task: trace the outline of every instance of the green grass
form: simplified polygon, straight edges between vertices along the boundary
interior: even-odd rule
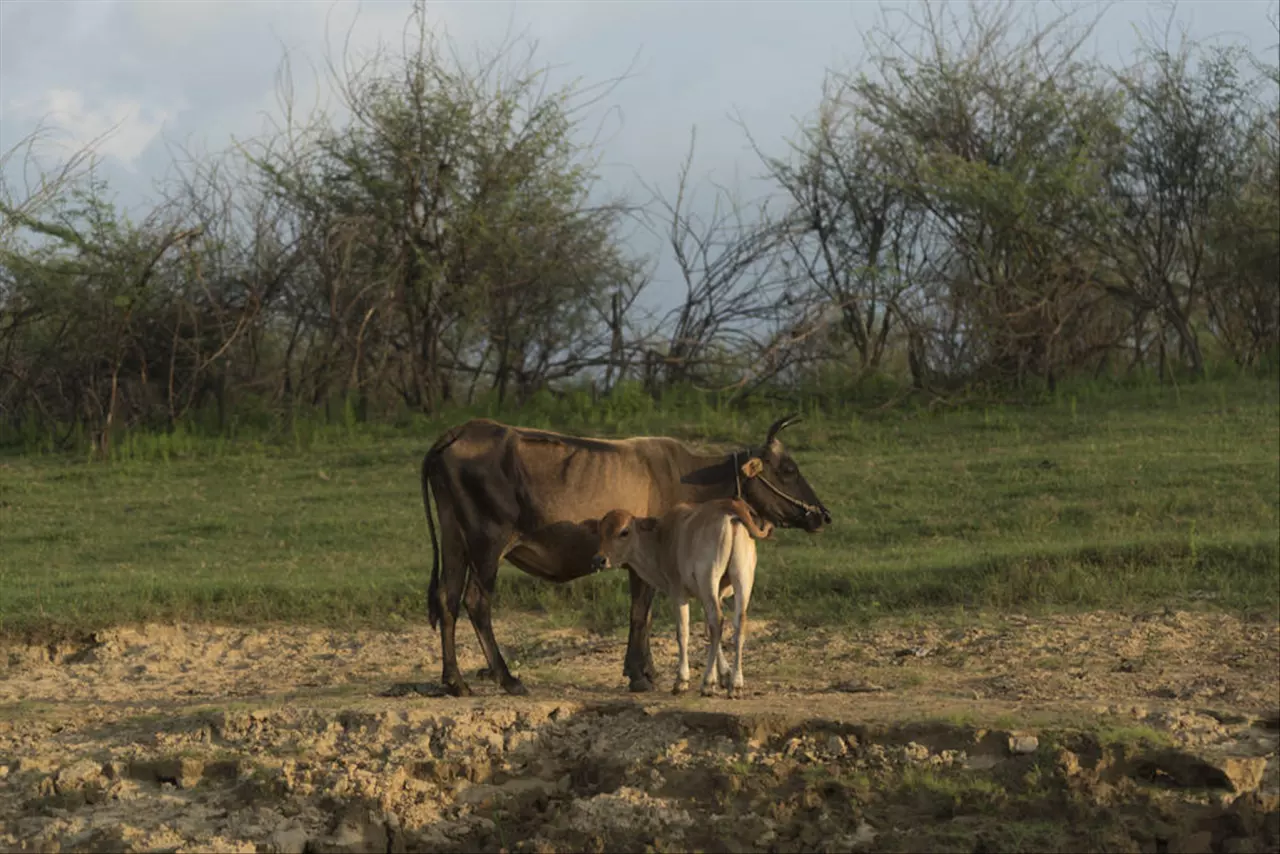
[[[1280,394],[1272,381],[1237,380],[1191,386],[1079,391],[1036,405],[893,410],[885,413],[815,412],[785,435],[803,470],[836,519],[833,526],[816,537],[786,530],[762,546],[753,613],[827,624],[923,610],[1127,607],[1164,601],[1277,614],[1280,603]],[[50,636],[143,619],[199,619],[243,623],[282,620],[395,627],[423,620],[431,553],[418,485],[420,457],[446,422],[418,420],[378,428],[342,423],[224,439],[183,435],[127,437],[108,462],[86,462],[83,455],[0,456],[0,635]],[[717,442],[759,440],[775,411],[761,407],[746,413],[686,401],[665,411],[643,405],[590,407],[572,399],[560,413],[539,410],[504,415],[507,420],[602,434],[660,433]],[[497,614],[524,608],[604,631],[624,624],[627,611],[626,578],[613,572],[565,585],[548,584],[503,567]]]

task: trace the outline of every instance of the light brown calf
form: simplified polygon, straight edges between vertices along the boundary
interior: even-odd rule
[[[681,503],[660,517],[636,517],[621,508],[610,511],[599,523],[600,547],[593,560],[593,568],[628,567],[653,588],[670,596],[676,609],[679,664],[674,693],[684,692],[688,685],[689,600],[696,597],[703,605],[709,637],[708,659],[701,690],[704,695],[712,695],[717,679],[734,696],[740,696],[744,682],[742,668],[746,618],[757,558],[754,538],[767,538],[773,526],[766,520],[763,528],[756,525],[748,505],[740,499],[720,499],[697,504]],[[721,601],[732,590],[735,602],[735,660],[731,677],[721,648],[723,617]]]

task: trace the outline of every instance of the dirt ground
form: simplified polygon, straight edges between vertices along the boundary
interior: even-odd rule
[[[932,850],[1271,851],[1280,844],[1280,625],[1215,613],[1159,612],[1135,614],[1101,613],[843,630],[807,630],[755,620],[747,640],[745,698],[701,697],[696,690],[676,698],[669,693],[676,649],[669,631],[654,632],[660,691],[630,695],[620,670],[626,641],[514,619],[497,623],[498,639],[532,694],[513,699],[474,674],[483,663],[472,638],[461,650],[475,697],[428,697],[438,674],[438,636],[425,628],[393,633],[155,625],[107,631],[82,644],[0,647],[0,849],[24,851],[545,851],[613,850],[891,851]]]

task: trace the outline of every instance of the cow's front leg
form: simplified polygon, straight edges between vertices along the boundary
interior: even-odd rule
[[[651,607],[655,591],[634,572],[628,570],[631,605],[628,643],[624,664],[624,674],[630,681],[629,690],[633,692],[645,692],[653,690],[656,675],[650,647]]]

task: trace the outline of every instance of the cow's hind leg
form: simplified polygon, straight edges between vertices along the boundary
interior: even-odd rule
[[[515,695],[526,695],[528,691],[520,680],[511,673],[502,655],[493,632],[491,618],[491,599],[495,590],[501,551],[491,546],[487,548],[473,548],[472,553],[480,555],[484,558],[474,564],[466,589],[465,602],[468,614],[488,664],[488,673],[507,693]]]
[[[630,681],[629,690],[633,692],[645,692],[653,690],[656,671],[653,663],[650,642],[651,608],[655,593],[654,589],[643,581],[634,571],[628,571],[631,602],[629,637],[624,664],[624,674]]]
[[[440,624],[442,661],[442,685],[448,693],[457,696],[469,696],[471,692],[458,667],[456,651],[456,625],[462,597],[468,574],[462,536],[447,505],[437,504],[441,525],[441,580],[436,592],[441,608]]]

